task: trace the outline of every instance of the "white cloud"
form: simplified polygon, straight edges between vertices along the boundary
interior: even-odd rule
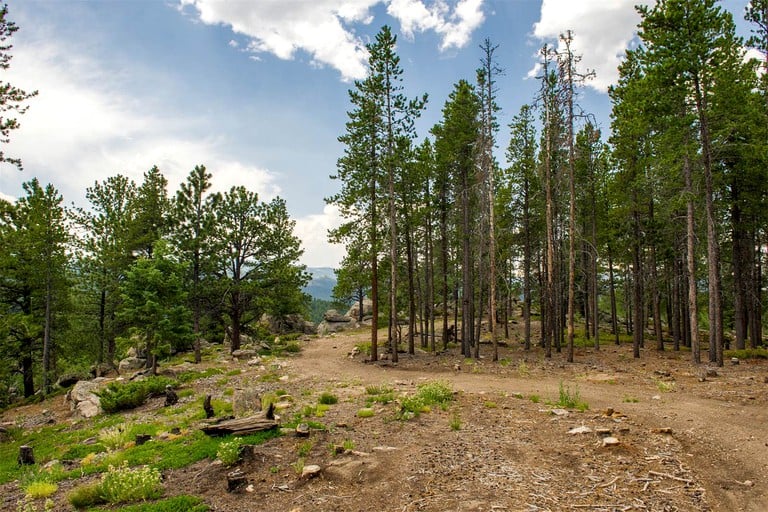
[[[116,74],[84,56],[55,44],[39,42],[14,48],[14,62],[6,78],[13,84],[28,90],[39,89],[39,95],[29,100],[27,113],[20,117],[21,128],[12,134],[7,154],[22,158],[25,168],[22,173],[7,165],[0,167],[0,197],[11,197],[22,193],[21,183],[35,177],[44,183],[52,183],[62,194],[66,202],[85,206],[85,189],[119,172],[139,183],[144,173],[156,164],[169,182],[169,192],[173,193],[196,165],[204,164],[212,174],[213,188],[218,191],[228,190],[232,185],[244,185],[267,200],[279,194],[276,175],[255,165],[236,161],[225,155],[222,141],[215,136],[203,137],[190,133],[201,120],[166,111],[152,92],[145,96],[131,88],[126,79],[131,73]]]
[[[217,0],[180,0],[182,6],[193,6],[202,22],[230,26],[234,32],[250,37],[249,51],[258,52],[269,52],[282,59],[293,59],[297,51],[305,51],[311,56],[313,65],[321,66],[328,65],[340,71],[345,81],[364,77],[367,54],[363,42],[344,24],[369,23],[372,19],[370,8],[381,0],[261,0],[257,2],[224,2]]]
[[[569,29],[573,32],[572,50],[583,58],[580,64],[582,71],[593,70],[597,76],[586,84],[603,92],[618,79],[618,67],[630,42],[634,38],[640,18],[634,7],[637,4],[648,4],[648,1],[624,0],[607,1],[603,0],[542,0],[540,19],[533,27],[533,35],[539,40],[552,42]]]
[[[339,71],[345,81],[363,78],[366,72],[367,51],[363,40],[357,36],[353,28],[354,24],[369,24],[374,20],[370,10],[378,4],[388,4],[387,12],[400,22],[401,30],[406,37],[411,38],[418,32],[433,31],[441,36],[440,51],[464,47],[469,43],[472,34],[484,21],[483,0],[458,0],[451,8],[446,0],[378,0],[261,0],[257,2],[226,2],[219,0],[179,0],[182,7],[192,7],[203,23],[229,26],[235,32],[249,37],[248,50],[256,54],[266,52],[286,60],[293,59],[298,51],[306,52],[312,59],[311,64],[318,67],[329,66]]]
[[[399,20],[402,32],[407,38],[412,38],[415,32],[434,31],[442,37],[440,48],[441,52],[451,48],[461,48],[467,45],[471,38],[472,32],[482,24],[485,18],[482,9],[483,0],[459,0],[452,10],[443,0],[435,0],[429,7],[421,0],[391,0],[387,10],[389,14]]]
[[[343,220],[337,208],[333,205],[326,205],[322,214],[313,214],[298,218],[294,232],[297,237],[302,241],[302,245],[305,251],[301,261],[309,267],[328,267],[337,268],[346,253],[344,246],[339,244],[330,244],[327,239],[327,233],[329,229],[338,227],[342,224]]]

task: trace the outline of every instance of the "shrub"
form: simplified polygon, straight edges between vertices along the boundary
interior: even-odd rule
[[[25,492],[25,496],[31,499],[47,498],[53,495],[58,489],[58,485],[55,483],[42,480],[34,481],[25,486],[24,490]]]
[[[230,440],[221,442],[216,453],[217,457],[224,465],[229,466],[233,465],[238,462],[240,455],[240,451],[242,444],[242,439],[238,437],[235,437]]]
[[[319,404],[328,405],[332,405],[337,403],[338,402],[338,398],[334,395],[330,393],[326,392],[324,392],[320,395],[319,400],[318,399]]]
[[[127,444],[129,438],[128,433],[122,426],[115,426],[102,429],[99,433],[99,440],[102,445],[109,450],[113,450],[121,448]]]
[[[435,405],[443,405],[453,400],[453,391],[448,383],[440,381],[435,381],[422,384],[418,387],[417,395],[426,406]]]
[[[102,475],[101,486],[101,494],[108,503],[120,503],[143,500],[155,499],[161,496],[162,490],[160,470],[151,467],[129,468],[126,461],[119,467],[109,466],[108,471]]]
[[[108,413],[114,413],[123,410],[128,410],[143,405],[150,396],[158,396],[164,393],[167,385],[175,386],[175,381],[162,377],[151,377],[144,380],[124,383],[112,382],[104,390],[99,393],[102,409]]]
[[[71,505],[77,509],[83,509],[105,503],[105,501],[101,493],[101,485],[98,483],[88,483],[74,488],[68,495],[67,498]]]
[[[362,408],[357,411],[357,417],[363,418],[367,418],[372,417],[376,414],[372,408]]]
[[[561,407],[583,411],[590,409],[587,403],[581,400],[580,394],[578,387],[573,390],[571,390],[569,386],[564,386],[562,380],[559,385],[559,399],[557,403]]]
[[[17,502],[17,512],[39,512],[38,508],[34,501],[30,497],[25,497],[25,498]],[[42,512],[53,512],[55,505],[52,499],[46,499],[43,505]]]

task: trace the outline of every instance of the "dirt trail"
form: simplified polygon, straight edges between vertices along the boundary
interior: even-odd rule
[[[365,385],[441,379],[450,381],[455,390],[471,395],[495,395],[502,393],[557,397],[560,383],[576,383],[581,396],[593,412],[610,408],[622,410],[642,432],[669,427],[685,453],[684,463],[704,486],[711,510],[762,512],[768,510],[768,410],[765,406],[765,365],[743,365],[720,369],[718,377],[699,382],[698,369],[680,357],[653,360],[654,352],[644,352],[645,361],[623,360],[621,350],[609,348],[596,357],[603,365],[576,364],[575,368],[555,362],[536,361],[536,355],[524,358],[532,373],[522,378],[513,371],[497,374],[463,368],[456,370],[453,365],[468,366],[470,362],[455,355],[439,364],[438,357],[425,354],[415,356],[401,355],[399,364],[364,364],[359,356],[354,359],[347,356],[365,336],[360,334],[313,340],[305,348],[301,356],[291,361],[294,371],[305,378],[329,381],[352,381]],[[661,393],[654,367],[664,368],[657,373],[677,377],[674,392]],[[544,369],[532,369],[538,364],[544,364]],[[596,382],[590,381],[590,375],[597,375]],[[635,403],[626,397],[638,397]],[[631,368],[622,372],[621,366]],[[599,372],[608,368],[608,374]]]

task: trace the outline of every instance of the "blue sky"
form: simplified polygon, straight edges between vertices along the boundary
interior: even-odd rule
[[[568,28],[575,32],[574,49],[583,55],[582,66],[596,71],[597,77],[582,92],[580,103],[608,131],[610,105],[605,90],[615,79],[617,59],[632,39],[638,18],[629,0],[81,0],[9,0],[9,17],[21,27],[12,40],[14,60],[2,79],[29,90],[39,90],[6,152],[24,159],[24,172],[0,164],[0,197],[15,198],[22,193],[21,183],[35,177],[60,189],[66,204],[85,206],[85,188],[120,172],[140,183],[143,173],[156,164],[169,180],[172,194],[194,166],[202,163],[212,172],[215,191],[243,184],[267,199],[279,195],[285,198],[305,247],[303,262],[310,266],[335,266],[343,255],[343,247],[327,245],[325,231],[339,222],[337,213],[322,200],[336,191],[339,185],[328,178],[344,148],[336,140],[344,131],[349,89],[364,70],[364,46],[385,23],[397,33],[407,95],[429,94],[429,106],[417,126],[421,138],[440,119],[440,111],[454,83],[463,78],[473,81],[481,54],[478,46],[486,37],[499,46],[496,56],[505,73],[499,80],[500,129],[498,157],[502,160],[508,137],[506,126],[524,103],[532,102],[537,86],[534,69],[537,49]],[[748,0],[726,0],[721,5],[733,13],[742,35],[747,33],[742,14]]]

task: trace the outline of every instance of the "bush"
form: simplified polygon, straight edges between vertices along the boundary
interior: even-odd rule
[[[89,483],[74,488],[67,496],[68,500],[72,506],[79,510],[105,503],[105,501],[101,493],[101,485],[98,483]]]
[[[163,394],[167,385],[175,387],[176,382],[164,377],[151,377],[144,380],[124,383],[114,382],[109,384],[104,390],[99,393],[101,405],[103,410],[108,413],[114,413],[123,410],[127,410],[138,407],[144,404],[149,397]]]
[[[109,466],[108,471],[102,475],[101,486],[101,495],[109,503],[120,503],[143,500],[156,499],[162,495],[161,475],[158,469],[148,467],[134,468],[129,468],[126,461],[119,467]]]
[[[581,400],[580,393],[577,386],[573,391],[568,386],[564,386],[562,380],[559,385],[559,398],[557,405],[566,408],[573,409],[577,409],[583,412],[589,408],[589,405],[585,402]]]
[[[242,439],[238,437],[235,437],[228,441],[224,441],[220,443],[216,453],[217,457],[224,465],[229,466],[236,464],[240,458],[240,451],[242,444]]]
[[[34,481],[25,486],[24,490],[26,497],[33,499],[47,498],[54,494],[58,489],[58,485],[55,483],[42,480]]]
[[[319,404],[328,405],[332,405],[337,403],[338,402],[338,398],[334,395],[330,393],[326,392],[323,392],[320,396],[318,402]]]

